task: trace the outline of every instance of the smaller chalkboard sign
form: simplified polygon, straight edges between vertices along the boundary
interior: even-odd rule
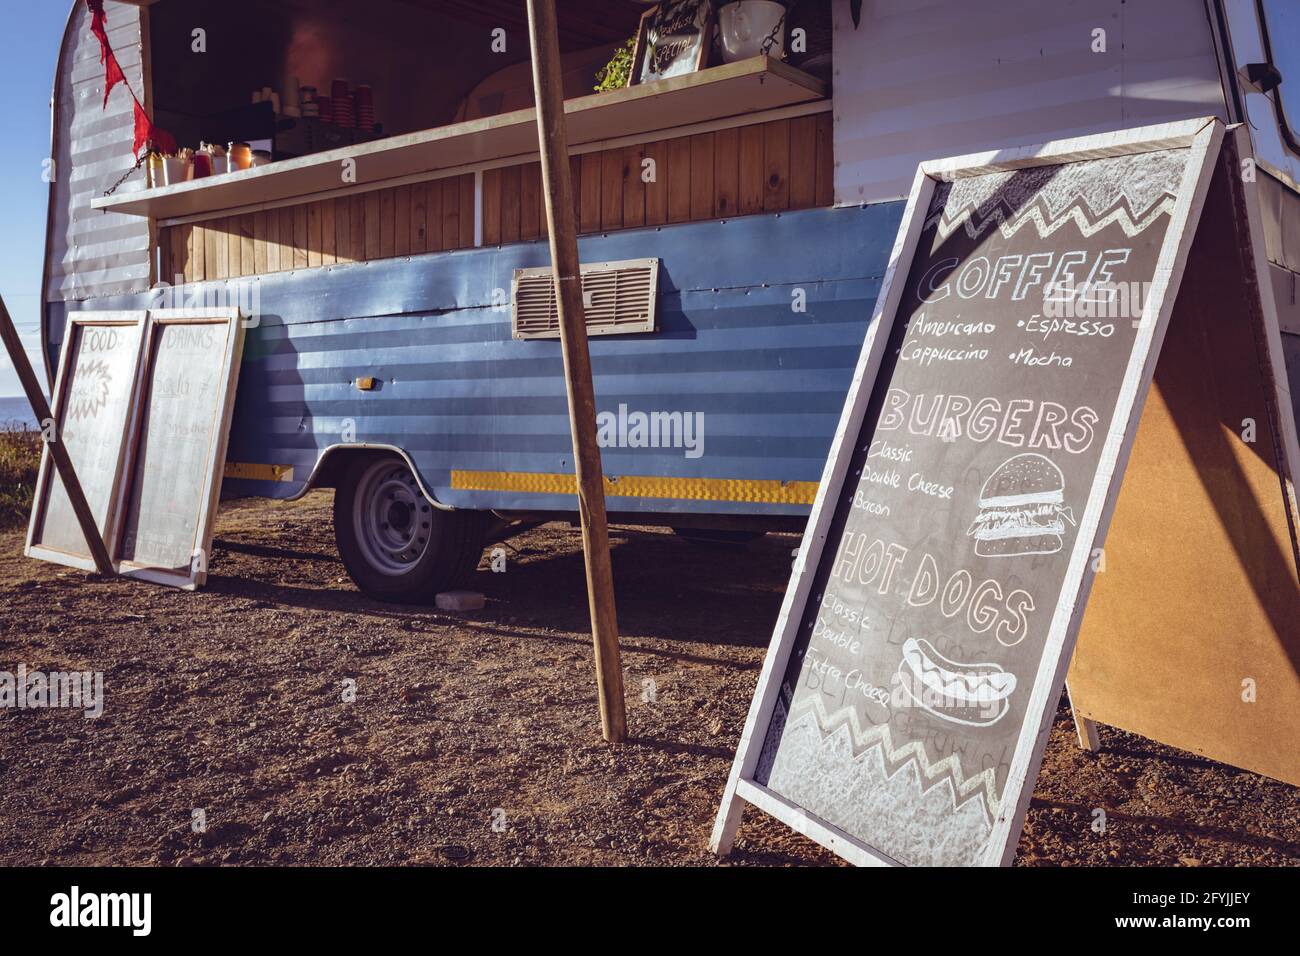
[[[178,309],[151,311],[146,336],[146,373],[140,404],[138,438],[133,455],[119,550],[119,574],[192,590],[205,583],[211,539],[242,348],[243,326],[237,309]]]
[[[140,372],[146,315],[145,311],[72,313],[68,319],[58,366],[53,406],[54,421],[49,440],[63,442],[110,556],[120,531],[122,476],[130,451],[132,411]],[[43,451],[25,551],[28,556],[93,572],[96,566],[47,447]]]
[[[628,85],[631,86],[695,72],[706,67],[712,41],[715,15],[711,0],[672,0],[654,6],[642,16],[636,39]]]

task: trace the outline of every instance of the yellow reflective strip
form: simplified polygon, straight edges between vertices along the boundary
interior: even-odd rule
[[[227,478],[269,481],[282,481],[287,482],[293,480],[294,470],[293,465],[280,465],[231,462],[227,461],[224,467],[223,476]]]
[[[813,504],[818,486],[818,482],[643,476],[606,476],[604,480],[605,494],[610,497],[625,497],[746,502],[777,504]],[[510,491],[526,493],[576,495],[576,478],[570,474],[518,473],[452,470],[452,489],[478,491]]]

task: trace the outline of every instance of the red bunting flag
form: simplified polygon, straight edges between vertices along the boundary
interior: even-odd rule
[[[136,100],[134,106],[134,134],[133,153],[138,156],[142,148],[147,145],[152,151],[166,154],[176,152],[176,143],[174,138],[170,133],[155,126],[145,112],[141,104]]]
[[[91,16],[90,32],[98,39],[101,50],[101,64],[105,64],[104,99],[103,105],[106,109],[109,94],[119,82],[124,85],[134,101],[134,132],[133,153],[138,157],[141,149],[146,147],[155,152],[170,153],[176,151],[176,141],[170,133],[155,126],[148,116],[126,77],[108,40],[103,0],[86,0]]]
[[[87,0],[87,4],[92,16],[90,31],[98,39],[101,49],[101,64],[105,62],[107,55],[112,51],[106,33],[106,16],[103,6],[103,0]]]
[[[125,83],[126,78],[114,53],[110,48],[106,52],[103,63],[106,59],[106,66],[104,86],[103,108],[106,108],[109,95],[114,86],[119,82]]]

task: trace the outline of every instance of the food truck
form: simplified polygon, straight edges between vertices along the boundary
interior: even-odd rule
[[[105,31],[129,90],[107,90],[93,6],[78,0],[69,14],[55,79],[42,327],[50,383],[68,315],[78,311],[144,309],[190,302],[239,304],[247,324],[222,494],[294,499],[316,488],[335,488],[334,527],[342,560],[363,591],[386,600],[423,601],[475,568],[488,535],[526,523],[576,517],[572,451],[547,239],[524,0],[145,0],[102,3]],[[1300,120],[1300,14],[1288,0],[793,0],[789,2],[563,0],[558,4],[569,144],[608,508],[613,522],[666,525],[691,538],[801,529],[815,494],[918,161],[1210,115],[1250,129],[1268,248],[1290,377],[1300,376]],[[138,164],[134,147],[143,112],[146,134],[165,129],[175,148]]]

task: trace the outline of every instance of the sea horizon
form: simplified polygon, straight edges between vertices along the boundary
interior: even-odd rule
[[[24,425],[32,428],[36,427],[36,421],[26,397],[21,395],[13,396],[0,396],[0,430],[17,425]]]

